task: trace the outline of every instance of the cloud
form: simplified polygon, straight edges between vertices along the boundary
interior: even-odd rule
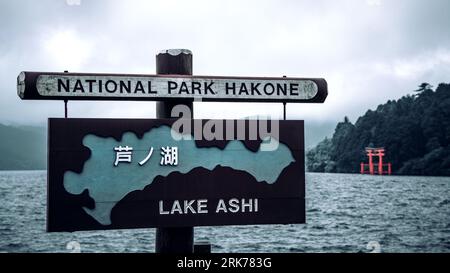
[[[201,75],[323,77],[329,82],[329,96],[325,104],[288,104],[288,117],[318,120],[337,120],[348,114],[353,119],[388,99],[395,99],[407,94],[423,80],[435,85],[442,81],[449,81],[448,56],[450,49],[450,38],[448,34],[450,2],[446,0],[419,1],[415,0],[384,1],[378,0],[359,1],[355,0],[329,1],[219,1],[204,0],[196,1],[121,1],[81,1],[80,5],[68,5],[65,0],[45,0],[39,1],[0,1],[0,122],[44,123],[48,116],[62,116],[62,102],[20,101],[16,95],[15,78],[21,70],[141,73],[155,73],[155,55],[159,50],[169,48],[189,48],[194,53],[194,74]],[[73,117],[154,117],[154,103],[69,102],[69,115]],[[196,103],[196,116],[229,118],[259,114],[283,115],[281,104],[241,104]]]
[[[93,45],[89,40],[81,38],[80,34],[73,30],[69,29],[63,29],[59,30],[51,30],[42,38],[42,42],[44,49],[44,54],[48,56],[48,62],[57,67],[65,67],[72,71],[79,71],[88,61],[91,56]]]
[[[380,6],[382,4],[381,0],[366,0],[367,5],[372,6]]]
[[[393,75],[399,78],[410,79],[414,79],[436,70],[441,71],[445,71],[446,68],[450,67],[450,51],[448,48],[443,50],[434,50],[430,52],[425,52],[419,55],[414,56],[410,58],[405,58],[395,59],[386,63],[379,63],[374,65],[375,72],[382,74]]]

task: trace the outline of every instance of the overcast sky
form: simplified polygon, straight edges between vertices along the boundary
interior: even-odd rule
[[[20,71],[109,72],[155,74],[155,56],[160,49],[187,48],[194,53],[194,75],[324,77],[329,83],[329,96],[324,104],[288,104],[288,118],[315,121],[340,121],[346,114],[353,121],[367,110],[390,99],[397,99],[412,92],[420,83],[426,81],[435,86],[441,82],[450,82],[450,0],[388,0],[232,1],[167,1],[161,1],[29,0],[0,0],[0,123],[27,124],[45,124],[47,117],[63,117],[63,102],[21,101],[16,94],[16,78]],[[69,117],[155,117],[155,102],[69,102]],[[260,114],[282,117],[282,104],[214,103],[195,103],[195,118],[236,118]]]

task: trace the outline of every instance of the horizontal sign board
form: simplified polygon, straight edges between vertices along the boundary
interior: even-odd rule
[[[48,100],[154,100],[186,99],[210,101],[238,101],[271,102],[323,102],[327,95],[327,84],[325,80],[313,78],[309,79],[301,78],[224,77],[165,75],[137,75],[70,73],[22,72],[18,75],[17,89],[19,97],[23,99]]]
[[[303,121],[279,121],[279,126],[267,121],[253,121],[186,120],[191,126],[184,124],[182,132],[175,126],[177,121],[173,119],[49,119],[48,209],[47,226],[48,231],[69,231],[126,228],[197,226],[214,225],[274,224],[305,223],[304,146]],[[272,132],[263,138],[256,134],[253,130]],[[214,139],[205,134],[214,123]],[[190,127],[194,133],[187,132]],[[200,136],[195,132],[204,132]]]

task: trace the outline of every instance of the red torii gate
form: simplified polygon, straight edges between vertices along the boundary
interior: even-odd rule
[[[364,150],[366,150],[367,155],[369,158],[369,162],[368,164],[361,162],[360,165],[360,173],[363,174],[370,174],[372,175],[376,173],[380,175],[386,174],[391,175],[391,163],[389,162],[386,164],[383,163],[383,157],[385,154],[385,148],[372,148],[368,147]],[[378,163],[373,164],[373,156],[378,156],[379,160]],[[384,171],[384,166],[387,166],[387,171]],[[369,170],[367,172],[365,166],[368,166]]]

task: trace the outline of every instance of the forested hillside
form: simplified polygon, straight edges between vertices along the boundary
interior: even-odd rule
[[[353,124],[346,118],[336,126],[333,136],[322,141],[314,148],[307,152],[307,170],[314,172],[339,172],[352,173],[359,172],[359,162],[366,162],[367,158],[364,151],[365,147],[385,147],[387,151],[385,161],[391,162],[394,174],[423,175],[450,175],[450,84],[440,84],[434,92],[429,84],[423,82],[415,94],[406,96],[396,101],[389,101],[383,105],[379,105],[376,110],[369,110]]]

